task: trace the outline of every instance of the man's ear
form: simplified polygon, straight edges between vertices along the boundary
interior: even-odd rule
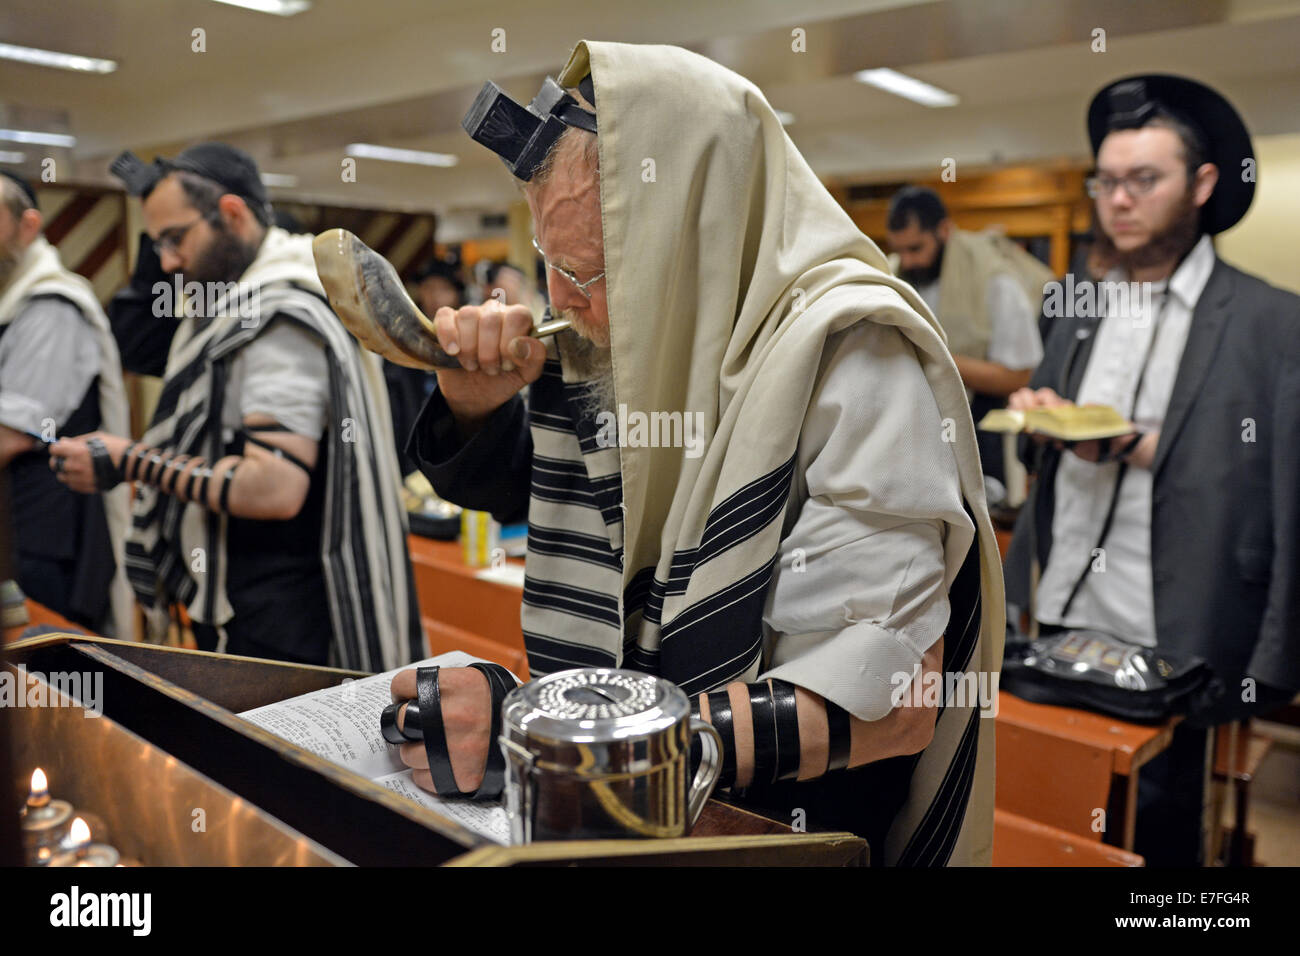
[[[233,231],[242,236],[246,230],[258,225],[257,221],[244,199],[232,193],[225,193],[218,199],[218,211],[224,223]]]
[[[935,233],[940,242],[946,243],[949,238],[952,226],[952,222],[950,218],[945,218],[938,223],[936,227]]]
[[[1195,171],[1193,183],[1195,205],[1200,208],[1206,203],[1212,194],[1217,184],[1219,173],[1217,166],[1210,163],[1204,163]]]
[[[23,212],[18,224],[18,234],[20,242],[24,247],[30,244],[41,232],[43,224],[43,215],[36,209],[28,209]]]

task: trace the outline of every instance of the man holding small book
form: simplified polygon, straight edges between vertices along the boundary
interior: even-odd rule
[[[1233,107],[1218,93],[1183,77],[1145,76],[1116,81],[1096,95],[1089,110],[1088,127],[1098,166],[1088,188],[1095,201],[1100,243],[1116,266],[1101,283],[1142,283],[1150,293],[1124,299],[1132,308],[1106,309],[1117,298],[1098,291],[1094,313],[1057,319],[1031,384],[1009,397],[1011,411],[1095,404],[1110,406],[1134,425],[1123,437],[1070,443],[1043,438],[1024,443],[1026,464],[1038,474],[1034,492],[1022,510],[1006,565],[1008,602],[1028,610],[1043,632],[1088,628],[1177,656],[1203,658],[1218,683],[1199,697],[1168,751],[1143,770],[1136,847],[1155,866],[1198,863],[1207,726],[1264,712],[1300,689],[1300,462],[1294,441],[1300,433],[1300,300],[1219,260],[1211,238],[1243,218],[1254,194],[1254,160],[1249,134]],[[1030,586],[1031,561],[1042,569],[1036,592]]]

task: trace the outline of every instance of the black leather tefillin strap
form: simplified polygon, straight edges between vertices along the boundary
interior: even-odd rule
[[[493,799],[499,796],[504,788],[505,759],[497,740],[500,734],[502,704],[507,694],[516,687],[515,681],[504,667],[489,663],[476,662],[468,665],[484,674],[491,696],[492,719],[487,760],[481,785],[471,794],[461,792],[457,787],[448,751],[441,709],[438,666],[421,667],[416,670],[417,698],[413,701],[395,703],[384,709],[380,716],[381,733],[388,742],[395,744],[423,741],[435,790],[440,797],[467,797],[477,800]],[[406,709],[402,727],[397,725],[397,714],[405,704]]]
[[[90,453],[92,468],[96,481],[96,491],[103,492],[112,489],[122,482],[123,476],[121,468],[114,464],[105,444],[99,437],[87,439],[87,446]]]
[[[258,446],[268,451],[274,456],[289,462],[310,475],[313,470],[302,459],[289,451],[264,440],[251,433],[244,431],[243,436],[245,441]],[[258,425],[258,431],[286,431],[282,428],[270,429]]]
[[[800,770],[801,754],[795,685],[777,678],[747,685],[746,692],[750,708],[754,753],[752,783],[762,783],[796,779]],[[709,721],[723,740],[722,767],[717,787],[729,787],[735,784],[737,768],[733,709],[728,691],[724,688],[708,693]],[[692,715],[701,716],[697,697],[692,699]],[[692,748],[692,765],[698,764],[697,746]],[[831,751],[835,752],[838,744],[832,732]],[[844,763],[847,764],[847,743],[844,747]],[[843,730],[847,742],[847,718]],[[827,701],[828,710],[835,706]]]

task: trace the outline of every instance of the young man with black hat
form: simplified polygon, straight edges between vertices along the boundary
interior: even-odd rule
[[[17,582],[29,597],[86,627],[124,639],[134,639],[133,605],[122,556],[130,509],[125,488],[92,497],[77,496],[61,486],[50,470],[45,444],[64,434],[79,434],[101,428],[126,431],[128,414],[118,352],[102,308],[88,281],[64,268],[57,250],[42,236],[42,218],[33,189],[21,179],[5,172],[0,178],[0,466],[9,468],[18,563]]]
[[[1216,679],[1196,700],[1168,750],[1141,771],[1136,849],[1153,865],[1194,865],[1200,861],[1208,726],[1265,712],[1300,689],[1300,459],[1300,299],[1226,264],[1216,254],[1211,238],[1242,219],[1254,194],[1254,158],[1247,129],[1231,105],[1215,91],[1182,77],[1154,75],[1117,80],[1095,96],[1087,125],[1098,165],[1090,183],[1105,253],[1117,265],[1104,281],[1137,285],[1128,307],[1106,314],[1113,297],[1098,291],[1098,311],[1056,319],[1040,366],[1029,386],[1011,396],[1011,408],[1097,403],[1113,406],[1137,426],[1133,435],[1071,447],[1026,443],[1026,462],[1039,473],[1033,494],[1021,514],[1007,564],[1008,602],[1030,608],[1043,629],[1092,629],[1181,658],[1202,658]],[[1043,570],[1035,593],[1029,584],[1034,561]]]
[[[361,352],[330,309],[316,275],[310,236],[293,236],[275,226],[256,166],[246,153],[212,142],[148,166],[125,153],[112,168],[143,201],[143,218],[166,270],[177,278],[153,289],[179,317],[157,410],[142,442],[104,433],[61,442],[51,450],[69,487],[83,492],[134,480],[137,495],[126,561],[132,584],[159,629],[171,604],[185,604],[203,649],[370,670],[389,669],[413,658],[420,646],[387,400],[378,362]]]

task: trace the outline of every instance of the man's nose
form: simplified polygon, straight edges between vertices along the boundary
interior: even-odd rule
[[[180,271],[183,265],[182,261],[177,253],[169,249],[165,249],[160,252],[160,265],[164,272],[171,273]]]
[[[553,309],[557,312],[563,311],[570,308],[580,310],[588,306],[588,300],[566,279],[548,270],[548,290]]]
[[[1130,187],[1124,183],[1118,183],[1109,198],[1111,206],[1126,209],[1131,208],[1134,204],[1134,199],[1130,191]]]

